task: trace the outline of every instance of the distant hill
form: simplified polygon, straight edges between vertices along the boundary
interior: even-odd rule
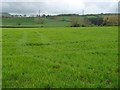
[[[114,26],[118,25],[118,14],[91,14],[84,15],[72,14],[63,14],[51,16],[50,15],[38,17],[37,16],[35,17],[28,17],[21,15],[22,16],[18,15],[12,15],[8,13],[5,13],[5,12],[1,14],[2,16],[2,26],[14,26],[18,27],[19,25],[19,27],[26,26],[24,27],[31,26],[38,27],[36,26],[43,27],[66,27],[75,26],[73,27],[78,26],[84,27],[87,26]],[[72,24],[77,24],[75,25]]]
[[[2,12],[1,14],[0,12],[0,16],[5,17],[11,17],[12,15],[6,12]]]

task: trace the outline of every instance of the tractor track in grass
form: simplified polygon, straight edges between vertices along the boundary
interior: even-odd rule
[[[21,53],[23,56],[27,56],[32,58],[37,59],[41,58],[45,60],[48,59],[46,60],[50,60],[50,57],[48,56],[43,56],[43,55],[39,53],[40,54],[36,53],[33,54],[32,51],[34,47],[37,47],[35,43],[33,43],[33,46],[30,46],[26,45],[29,40],[28,41],[29,36],[27,35],[30,34],[25,31],[23,31],[22,34],[21,38],[17,41],[16,47],[16,51]],[[39,37],[41,41],[42,45],[38,45],[41,46],[47,46],[47,48],[51,48],[50,49],[58,52],[65,52],[65,51],[63,51],[63,50],[59,48],[55,48],[53,44],[52,46],[53,42],[52,44],[51,41],[46,35],[42,33],[37,31],[36,33],[35,31],[35,36],[39,36],[37,38]],[[69,50],[67,50],[67,47],[66,49],[66,54],[67,52],[67,51],[71,51]],[[83,51],[87,53],[88,53],[88,49],[87,51]],[[49,43],[51,45],[46,45]],[[76,53],[76,51],[73,52]],[[81,53],[83,52],[82,50]],[[22,48],[19,48],[20,47]]]
[[[19,56],[15,56],[16,58],[19,57],[17,58],[22,57],[29,57],[34,59],[32,60],[38,60],[39,61],[40,60],[46,62],[46,61],[50,61],[54,63],[58,61],[55,61],[49,56],[41,54],[41,52],[39,53],[34,53],[31,51],[35,48],[31,46],[26,46],[26,43],[29,42],[28,37],[29,39],[29,35],[28,34],[30,33],[28,33],[24,31],[23,30],[21,38],[17,41],[16,47],[16,51],[22,54]],[[38,32],[36,32],[38,33],[34,35],[40,36],[39,37],[41,41],[41,42],[45,44],[46,43],[51,43],[49,38],[48,37],[47,38],[45,34]],[[61,50],[63,49],[59,49],[51,45],[48,45],[47,48],[49,48],[54,51],[59,52],[64,52],[69,53],[66,51]],[[68,66],[70,65],[63,62],[62,64],[64,64]],[[20,47],[22,48],[19,48]]]
[[[38,60],[40,56],[42,59],[47,59],[48,60],[49,59],[50,61],[50,58],[46,56],[35,54],[32,53],[32,48],[27,46],[26,45],[27,42],[29,37],[28,38],[28,33],[24,31],[23,30],[22,36],[17,42],[16,47],[16,51],[21,53],[23,56],[27,56]],[[39,35],[42,43],[44,43],[44,44],[49,42],[50,43],[50,39],[49,39],[42,33],[38,33],[37,31],[37,35]],[[57,48],[52,47],[54,46],[49,45],[49,49],[50,47],[53,51],[54,48],[54,50]],[[19,47],[20,47],[20,48],[19,49]]]

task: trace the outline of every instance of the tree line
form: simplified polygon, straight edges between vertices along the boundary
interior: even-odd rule
[[[105,15],[107,16],[103,15],[105,16],[99,15],[95,15],[97,16],[83,16],[81,20],[79,17],[75,16],[74,15],[71,19],[71,27],[79,27],[82,26],[80,27],[91,26],[116,26],[120,25],[119,23],[120,23],[118,20],[118,15]]]

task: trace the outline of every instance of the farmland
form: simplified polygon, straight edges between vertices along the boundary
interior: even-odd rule
[[[63,27],[71,25],[70,24],[70,22],[68,21],[63,21],[63,19],[68,20],[70,20],[70,17],[64,17],[66,16],[61,17],[63,16],[56,17],[55,16],[46,18],[41,17],[42,19],[42,21],[41,21],[39,17],[15,17],[7,18],[3,18],[3,23],[2,21],[3,25],[18,26],[19,23],[21,27],[22,26],[26,26],[24,25],[31,26],[42,26],[47,27],[45,26],[49,27],[60,26],[62,27],[65,26]],[[42,22],[43,20],[43,23],[40,22]]]
[[[117,27],[112,26],[114,27],[86,27],[72,28],[68,27],[42,28],[3,28],[2,31],[2,40],[3,44],[2,51],[2,73],[3,75],[2,80],[2,84],[3,88],[11,88],[9,87],[16,88],[51,88],[66,88],[64,87],[73,88],[71,87],[78,88],[109,88],[118,87],[118,32]]]
[[[12,27],[70,27],[72,23],[77,21],[77,22],[81,28],[83,26],[81,25],[88,26],[105,26],[103,25],[108,26],[117,26],[118,24],[118,18],[117,14],[95,14],[91,15],[64,15],[58,16],[60,15],[56,16],[46,16],[42,17],[44,16],[38,17],[19,17],[11,16],[7,17],[3,16],[2,21],[2,26],[6,27],[10,26],[9,27],[11,26]],[[105,20],[108,19],[109,19],[109,22]]]

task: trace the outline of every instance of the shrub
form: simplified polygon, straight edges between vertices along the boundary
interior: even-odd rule
[[[22,23],[18,23],[19,27],[21,24]]]
[[[93,18],[88,18],[88,19],[92,24],[97,25],[99,26],[103,24],[103,19],[104,18],[97,16]]]
[[[81,25],[83,27],[87,27],[85,25]]]

